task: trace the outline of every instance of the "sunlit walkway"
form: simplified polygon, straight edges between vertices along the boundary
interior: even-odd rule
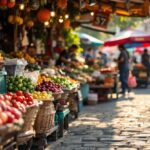
[[[68,134],[50,147],[47,149],[56,150],[150,150],[150,89],[139,89],[135,90],[134,98],[125,99],[121,98],[121,100],[104,103],[94,106],[90,106],[84,107],[83,111],[78,120],[75,121],[70,124],[70,130]]]

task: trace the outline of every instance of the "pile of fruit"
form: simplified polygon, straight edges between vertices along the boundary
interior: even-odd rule
[[[19,59],[23,58],[29,63],[31,64],[36,63],[36,59],[28,54],[29,53],[25,53],[21,51],[15,51],[17,52],[13,52],[11,53],[12,57],[17,58],[21,58]]]
[[[72,89],[74,87],[74,83],[72,82],[75,80],[70,81],[72,80],[68,77],[63,77],[53,76],[55,77],[51,77],[51,80],[56,83],[62,85],[64,89]]]
[[[0,125],[4,125],[8,123],[12,123],[17,121],[18,120],[22,117],[22,115],[21,111],[20,111],[16,108],[12,107],[12,103],[10,101],[7,96],[1,95],[0,96]]]
[[[39,85],[43,83],[44,82],[50,81],[51,79],[51,78],[44,74],[40,74],[38,77],[37,85]]]
[[[11,103],[13,107],[18,109],[22,112],[26,112],[26,107],[29,106],[34,105],[34,101],[32,95],[30,93],[26,92],[23,93],[22,91],[16,91],[18,92],[14,93],[9,92],[4,95],[5,99],[6,100],[7,100]]]
[[[61,93],[62,91],[62,86],[60,84],[56,84],[56,83],[49,81],[45,81],[47,82],[44,82],[39,85],[37,85],[35,90],[38,91],[42,92],[43,91],[48,91],[46,92],[50,91],[54,93]]]
[[[51,92],[41,91],[43,92],[35,91],[32,93],[33,98],[39,100],[52,100],[52,93]]]
[[[8,82],[8,91],[12,92],[16,92],[16,91],[20,90],[24,92],[27,91],[31,93],[34,91],[34,86],[31,79],[30,78],[26,78],[22,76],[18,76],[18,75],[14,77],[9,77]]]

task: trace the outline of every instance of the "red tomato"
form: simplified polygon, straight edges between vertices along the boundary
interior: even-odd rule
[[[24,96],[27,98],[31,96],[31,94],[27,92],[26,92],[25,91]]]
[[[17,108],[18,110],[20,105],[18,104],[20,103],[15,102],[13,103],[13,107]]]
[[[16,94],[18,96],[22,96],[23,95],[22,91],[17,91]]]
[[[18,96],[16,99],[16,101],[21,102],[22,104],[23,100],[23,97],[22,96]]]

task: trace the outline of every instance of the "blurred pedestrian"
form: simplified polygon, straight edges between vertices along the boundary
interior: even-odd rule
[[[85,61],[87,65],[93,65],[94,58],[93,55],[93,49],[92,48],[88,48],[84,56],[85,57]]]
[[[148,50],[146,49],[144,49],[144,51],[142,55],[142,63],[145,67],[147,71],[148,77],[150,76],[150,55],[148,54]]]
[[[129,54],[125,48],[124,45],[119,45],[119,48],[118,46],[120,53],[120,54],[117,61],[118,63],[118,67],[120,75],[120,79],[122,90],[121,92],[124,96],[126,91],[128,88],[129,90],[128,85],[129,69]]]
[[[107,54],[106,54],[101,51],[99,51],[100,57],[100,64],[104,67],[106,67],[107,63],[108,59],[107,61]]]

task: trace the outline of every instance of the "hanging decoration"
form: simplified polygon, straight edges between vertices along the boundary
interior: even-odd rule
[[[7,3],[7,7],[10,8],[14,8],[15,4],[15,0],[14,2],[11,1]]]
[[[57,7],[61,9],[66,9],[67,7],[67,0],[58,0],[57,3]]]
[[[23,23],[23,18],[22,18],[18,16],[16,16],[10,15],[8,18],[8,22],[12,24],[22,25]]]
[[[40,21],[42,23],[46,22],[47,20],[48,22],[51,16],[50,15],[50,11],[49,10],[44,8],[44,9],[39,10],[37,14],[37,18],[39,22]]]
[[[65,29],[69,29],[70,27],[70,20],[65,20],[63,24]]]
[[[32,28],[34,26],[34,22],[32,20],[28,20],[26,24],[28,28]]]

